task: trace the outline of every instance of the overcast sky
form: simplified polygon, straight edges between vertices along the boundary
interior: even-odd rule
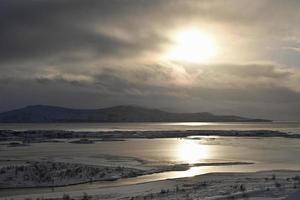
[[[257,117],[282,120],[300,120],[300,0],[283,1],[279,0],[197,0],[193,1],[185,0],[59,0],[0,0],[0,111],[36,104],[45,104],[79,108],[94,108],[125,104],[133,104],[164,109],[170,111],[184,111],[188,112],[207,111],[217,114],[233,114],[251,117]],[[172,37],[181,31],[198,29],[213,38],[218,53],[204,62],[192,62],[168,59],[164,56],[174,45]]]

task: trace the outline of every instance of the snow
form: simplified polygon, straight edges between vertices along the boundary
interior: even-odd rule
[[[89,199],[100,200],[109,199],[114,200],[118,199],[129,200],[151,199],[164,200],[187,199],[187,200],[198,199],[210,200],[235,199],[267,200],[274,200],[285,199],[288,195],[297,191],[300,187],[300,183],[299,179],[300,171],[263,171],[265,172],[243,173],[214,173],[202,175],[194,177],[159,181],[140,184],[122,186],[78,191],[71,191],[67,193],[62,192],[58,192],[39,194],[12,196],[8,197],[15,200],[28,198],[35,199],[39,198],[50,199],[62,199],[63,196],[67,194],[71,199],[83,199],[85,192]],[[0,200],[7,199],[3,196]],[[299,192],[294,194],[298,195]]]
[[[0,188],[9,188],[32,187],[45,187],[62,186],[100,180],[111,180],[166,171],[184,170],[193,166],[251,164],[250,162],[239,161],[218,163],[205,163],[162,165],[161,163],[156,165],[137,158],[91,153],[87,155],[82,149],[67,154],[54,152],[50,152],[59,146],[50,142],[61,142],[64,151],[71,147],[83,147],[87,149],[95,146],[102,141],[118,142],[123,141],[115,138],[135,137],[140,138],[170,137],[187,136],[193,134],[203,135],[220,134],[219,132],[210,131],[204,132],[163,132],[159,133],[153,132],[107,133],[100,134],[96,132],[62,132],[58,131],[54,133],[50,131],[24,132],[9,132],[1,131],[2,145],[0,149],[5,157],[0,163]],[[80,189],[61,192],[55,191],[46,193],[17,195],[13,193],[6,197],[2,196],[0,200],[9,199],[60,199],[69,197],[73,199],[89,199],[93,200],[108,199],[115,199],[132,200],[149,199],[166,200],[185,199],[189,200],[196,199],[215,200],[220,199],[236,199],[267,200],[282,200],[286,198],[290,200],[299,199],[300,177],[300,171],[267,171],[251,173],[213,173],[187,178],[164,180],[139,184],[125,185],[114,187],[83,188],[81,184],[76,186]],[[249,136],[272,137],[276,136],[287,137],[284,133],[257,131],[248,132],[228,131],[221,134],[227,136],[235,135],[242,136]],[[40,145],[32,144],[28,146],[19,145],[9,146],[10,142],[23,141],[25,135],[30,143],[44,143]],[[34,153],[40,150],[35,147],[47,148],[45,141],[52,147],[37,157]],[[23,154],[22,149],[30,150],[28,154]],[[86,134],[92,136],[86,140]],[[31,139],[38,135],[38,139]],[[71,140],[76,142],[67,143]]]
[[[112,167],[89,165],[69,163],[59,162],[48,162],[50,161],[38,162],[28,161],[25,165],[21,166],[8,166],[0,168],[0,188],[36,187],[57,186],[61,186],[95,181],[96,180],[113,180],[121,178],[132,177],[145,174],[147,172],[142,170],[131,168],[127,168],[120,166],[116,167]]]

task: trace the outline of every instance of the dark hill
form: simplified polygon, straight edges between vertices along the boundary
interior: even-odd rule
[[[215,115],[207,112],[191,113],[172,113],[156,109],[152,109],[135,106],[118,106],[100,109],[73,109],[53,106],[39,105],[36,105],[1,113],[0,114],[0,122],[5,123],[29,123],[52,122],[252,122],[269,121],[267,120],[246,118],[237,116],[223,115]]]

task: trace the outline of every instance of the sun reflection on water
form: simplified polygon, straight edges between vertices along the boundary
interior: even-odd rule
[[[208,148],[204,145],[200,144],[198,141],[193,140],[189,140],[183,139],[178,145],[177,150],[177,154],[178,160],[184,163],[190,164],[194,164],[200,162],[209,157],[209,152]]]
[[[160,125],[171,125],[175,126],[173,125],[178,126],[178,125],[185,126],[207,126],[212,125],[216,125],[219,123],[213,122],[173,122],[169,123],[160,123]]]

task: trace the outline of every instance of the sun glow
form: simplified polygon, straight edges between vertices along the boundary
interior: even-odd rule
[[[207,148],[195,141],[191,140],[182,140],[182,143],[179,144],[177,151],[177,155],[180,160],[186,163],[192,164],[200,161],[207,158],[209,153]]]
[[[179,31],[173,34],[172,40],[173,44],[167,51],[165,56],[168,60],[177,61],[191,62],[200,63],[204,63],[209,61],[217,55],[217,47],[215,39],[212,35],[195,28],[187,29],[183,31]]]

